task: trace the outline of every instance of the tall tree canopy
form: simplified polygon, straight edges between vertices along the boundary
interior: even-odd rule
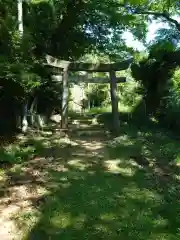
[[[180,4],[178,0],[130,0],[124,0],[121,5],[123,9],[125,9],[127,13],[130,13],[134,15],[145,15],[147,20],[151,18],[149,17],[156,19],[160,19],[161,21],[165,21],[172,25],[172,26],[176,27],[177,30],[180,31],[180,23],[179,21],[175,19],[175,17],[180,15]]]
[[[146,22],[141,20],[145,18],[142,16],[134,16],[130,13],[126,13],[121,8],[120,2],[116,0],[96,1],[98,0],[63,0],[42,0],[40,1],[31,0],[23,2],[24,20],[24,34],[30,38],[33,43],[33,52],[37,55],[41,55],[47,52],[55,56],[67,58],[72,58],[80,56],[86,51],[90,49],[98,50],[106,52],[108,54],[116,54],[116,52],[124,50],[125,44],[124,40],[121,37],[122,33],[127,29],[134,33],[137,37],[141,38],[145,36],[146,28]],[[7,0],[2,3],[3,7],[8,14],[8,24],[13,32],[17,28],[17,6],[15,2],[12,4],[11,0]]]
[[[36,55],[42,56],[45,52],[58,57],[62,57],[68,59],[76,58],[83,54],[91,49],[104,52],[112,56],[124,51],[131,50],[126,48],[122,35],[125,30],[129,30],[139,40],[144,41],[147,30],[147,24],[149,20],[156,19],[169,23],[171,27],[171,34],[167,30],[166,34],[170,35],[177,36],[180,31],[180,23],[174,17],[180,15],[180,6],[179,1],[175,0],[108,0],[103,1],[93,0],[28,0],[23,1],[24,21],[24,31],[26,38],[30,39],[32,43],[31,48],[32,52]],[[14,32],[17,28],[17,6],[16,1],[5,0],[1,2],[1,18],[6,19],[6,25]],[[161,31],[161,37],[165,33]]]

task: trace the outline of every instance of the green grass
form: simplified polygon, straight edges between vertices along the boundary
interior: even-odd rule
[[[134,124],[122,124],[120,137],[107,139],[105,136],[98,137],[97,133],[91,135],[80,137],[76,133],[71,136],[71,143],[66,139],[59,138],[56,134],[49,136],[44,136],[38,140],[35,138],[27,141],[29,145],[33,148],[39,158],[45,158],[43,163],[39,162],[30,164],[30,168],[38,170],[43,181],[32,186],[37,188],[43,187],[44,193],[31,201],[32,207],[30,210],[25,209],[12,217],[23,233],[23,240],[56,239],[68,240],[73,239],[100,239],[159,240],[173,240],[180,239],[180,207],[179,194],[180,188],[179,169],[176,163],[179,161],[180,152],[179,150],[180,142],[176,140],[172,136],[165,133],[159,128],[136,127]],[[9,171],[19,174],[19,170],[26,176],[27,173],[26,164],[21,163]]]
[[[12,145],[4,147],[3,146],[0,150],[0,164],[8,164],[8,165],[20,163],[28,160],[32,157],[35,150],[33,147],[33,146],[26,147],[26,148],[19,146],[18,147],[18,142],[17,145]]]

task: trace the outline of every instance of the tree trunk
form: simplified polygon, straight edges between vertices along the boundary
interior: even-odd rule
[[[17,0],[17,4],[18,16],[18,28],[21,39],[22,39],[23,35],[23,6],[22,4],[23,0]],[[23,110],[23,114],[21,126],[22,128],[22,132],[25,132],[23,133],[27,132],[28,127],[28,123],[27,118],[28,107],[27,102],[25,105],[24,103]]]
[[[28,113],[28,105],[26,102],[23,106],[23,110],[22,125],[22,132],[25,133],[27,132],[28,128],[28,119],[27,121]]]
[[[36,112],[37,108],[36,110],[37,106],[37,105],[36,96],[32,102],[29,113],[30,113],[30,123],[33,127],[35,124],[36,119],[35,121],[35,115],[37,111]]]
[[[18,4],[17,2],[18,6],[18,29],[21,36],[22,38],[23,34],[23,8],[22,4],[23,0],[18,0]]]
[[[111,99],[112,111],[113,125],[113,129],[112,129],[114,134],[118,134],[118,133],[120,129],[120,123],[119,119],[118,104],[117,89],[116,76],[115,71],[111,71],[110,74],[110,89]]]

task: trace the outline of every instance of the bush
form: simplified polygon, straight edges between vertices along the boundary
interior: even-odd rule
[[[160,109],[159,117],[161,122],[162,123],[169,128],[173,130],[178,131],[179,128],[180,130],[180,121],[179,123],[180,115],[180,68],[177,68],[172,77],[172,85],[170,89],[169,88],[169,93],[165,99],[164,100],[165,104],[162,104],[161,108]]]
[[[27,161],[31,159],[35,153],[35,149],[34,146],[23,147],[17,144],[13,144],[3,147],[1,147],[0,152],[0,165],[3,164],[7,165],[11,165],[21,163]]]
[[[101,107],[107,105],[110,101],[109,93],[109,89],[108,84],[91,84],[89,89],[87,89],[86,94],[86,96],[90,103],[90,107]]]
[[[139,83],[135,82],[134,79],[131,79],[131,80],[125,83],[119,85],[118,88],[118,92],[120,104],[120,105],[124,104],[123,105],[128,107],[132,109],[132,108],[136,106],[137,103],[141,97],[141,94],[139,94],[139,90],[140,86]]]

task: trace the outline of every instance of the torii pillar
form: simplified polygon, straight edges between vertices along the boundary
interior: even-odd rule
[[[66,67],[63,71],[62,79],[63,83],[62,90],[62,105],[61,112],[62,110],[61,117],[61,128],[63,129],[67,129],[68,127],[68,108],[69,94],[68,77],[68,70]]]
[[[117,91],[117,87],[116,72],[113,70],[111,70],[109,74],[110,74],[110,91],[111,99],[112,115],[112,119],[113,123],[112,130],[114,134],[118,134],[120,129],[120,123],[118,107],[118,100]]]

